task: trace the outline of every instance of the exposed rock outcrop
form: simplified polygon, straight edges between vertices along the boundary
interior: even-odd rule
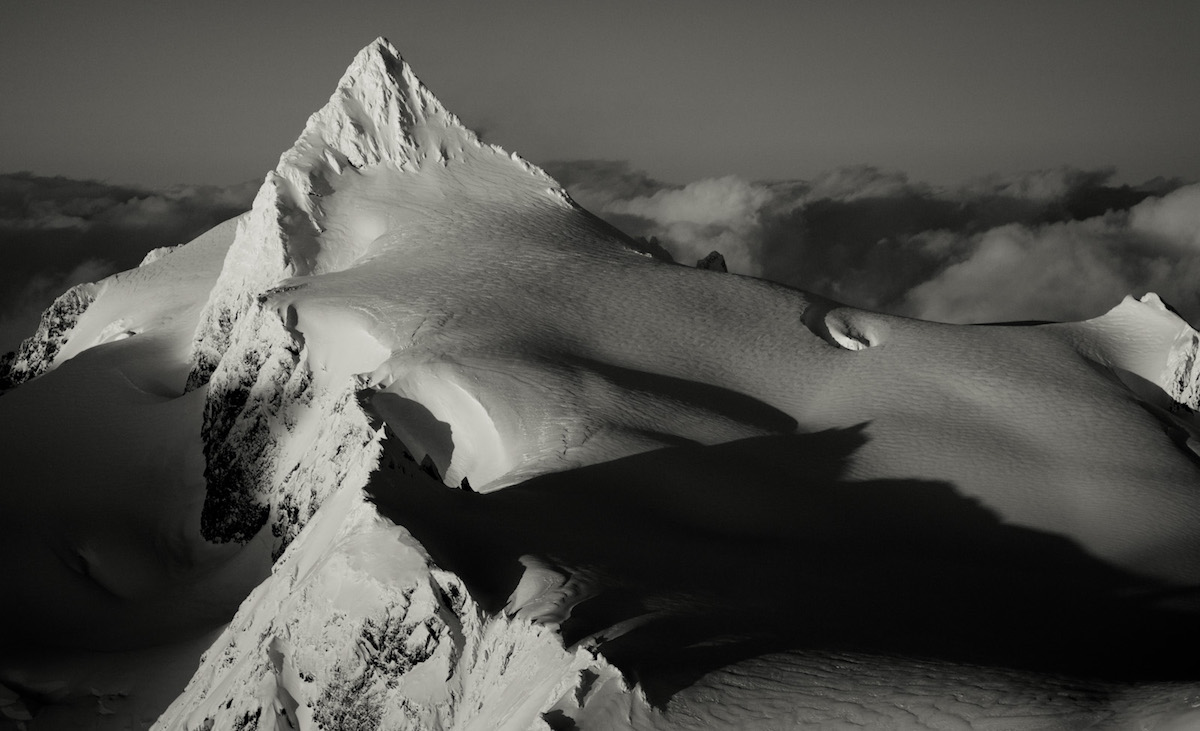
[[[71,288],[57,298],[43,314],[35,333],[24,341],[17,351],[0,358],[0,391],[12,388],[41,375],[56,365],[55,358],[69,339],[79,319],[96,298],[97,285],[92,283],[82,283]]]
[[[275,556],[279,555],[327,497],[338,487],[361,488],[376,461],[378,449],[373,428],[355,401],[353,383],[331,384],[316,381],[309,365],[303,337],[286,327],[285,316],[273,309],[268,295],[262,295],[238,325],[237,337],[210,379],[203,428],[207,491],[201,518],[201,532],[208,540],[247,542],[268,522],[271,526]]]
[[[1167,392],[1176,402],[1194,411],[1200,411],[1200,333],[1189,328],[1179,334],[1172,346],[1168,357],[1167,370],[1169,374],[1167,385]]]
[[[155,724],[161,729],[290,728],[354,729],[529,728],[541,712],[554,706],[577,709],[596,696],[630,691],[617,670],[584,648],[565,650],[554,628],[508,615],[490,616],[480,609],[456,575],[434,568],[406,530],[379,518],[357,490],[344,490],[326,505],[310,530],[291,546],[266,582],[254,591],[204,657],[189,686]]]
[[[698,269],[722,272],[727,272],[728,270],[725,259],[722,254],[714,250],[703,258],[697,261],[696,268]]]

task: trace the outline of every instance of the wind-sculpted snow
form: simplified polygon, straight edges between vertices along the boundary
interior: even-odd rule
[[[1154,299],[1128,301],[1096,321],[1038,327],[952,327],[868,313],[757,280],[654,262],[614,230],[577,208],[544,173],[477,140],[440,107],[387,45],[365,50],[267,182],[233,246],[197,337],[196,384],[212,362],[206,409],[206,536],[245,542],[270,523],[281,559],[163,722],[166,728],[271,727],[279,713],[298,725],[464,728],[472,718],[564,728],[590,717],[610,726],[736,725],[738,716],[697,710],[683,691],[711,671],[778,650],[798,672],[783,684],[724,688],[722,701],[761,724],[768,708],[821,690],[802,668],[821,666],[823,649],[933,657],[946,671],[927,693],[934,700],[961,691],[960,663],[1022,665],[1022,672],[1178,673],[1187,661],[1169,648],[1195,617],[1160,597],[1188,595],[1200,580],[1200,502],[1192,416],[1174,408],[1188,325]],[[965,722],[1000,716],[1020,725],[1037,716],[1028,697],[1018,709],[983,701]],[[515,695],[530,703],[518,714],[467,697],[477,674],[491,678],[485,696]],[[1064,706],[1071,718],[1109,713],[1090,685]],[[581,667],[596,650],[640,683],[629,693],[605,664]],[[887,695],[862,699],[864,714],[892,714],[904,701]],[[354,502],[362,486],[391,521],[363,526],[370,509]],[[881,682],[903,687],[911,670],[885,664]],[[834,682],[852,690],[860,680],[833,667]],[[1036,678],[1000,690],[1020,699]],[[517,682],[513,662],[534,673]]]
[[[385,41],[367,47],[261,188],[252,210],[220,234],[228,252],[216,275],[212,240],[196,241],[115,280],[80,321],[76,363],[49,376],[79,395],[94,378],[145,413],[156,404],[187,421],[185,434],[162,445],[163,460],[189,464],[174,516],[196,522],[179,542],[198,556],[276,563],[207,652],[188,686],[157,723],[161,729],[388,728],[828,728],[832,724],[968,728],[1189,721],[1196,685],[1133,682],[1196,679],[1200,520],[1195,331],[1153,296],[1127,300],[1093,321],[1035,326],[952,326],[875,314],[756,279],[662,263],[574,204],[544,172],[477,139],[442,108]],[[140,622],[160,609],[75,537],[37,559],[81,575],[63,584],[115,586]],[[215,606],[243,598],[246,575],[207,562]],[[149,622],[158,633],[203,623],[188,613]],[[116,644],[138,633],[108,612]],[[35,383],[1,399],[30,406]],[[149,315],[135,308],[140,287],[153,292]],[[181,287],[186,303],[170,305],[166,285]]]
[[[493,155],[504,155],[498,147],[482,145],[477,136],[459,123],[415,77],[392,46],[381,39],[362,50],[344,75],[328,104],[312,116],[294,146],[285,152],[258,192],[251,213],[240,226],[218,282],[196,332],[190,389],[205,383],[228,347],[234,326],[250,307],[252,297],[289,276],[339,270],[353,261],[374,236],[386,229],[387,209],[354,211],[350,216],[330,216],[323,198],[332,193],[338,178],[372,166],[383,165],[411,173],[426,163],[446,166],[463,158],[466,150],[485,150]],[[546,185],[555,185],[543,172],[524,164],[530,174],[541,175]]]
[[[42,375],[55,365],[56,356],[69,339],[78,320],[94,300],[97,292],[97,284],[85,283],[73,287],[58,297],[44,313],[34,334],[21,343],[17,351],[0,359],[0,392]]]
[[[1184,407],[1193,413],[1200,409],[1200,334],[1152,293],[1141,298],[1141,303],[1154,311],[1171,338],[1165,360],[1158,374],[1152,372],[1144,375],[1154,384],[1159,387],[1174,401],[1174,405]],[[1122,306],[1129,306],[1131,297]]]
[[[1180,422],[1195,425],[1193,413],[1200,408],[1200,367],[1196,364],[1200,354],[1200,334],[1151,292],[1138,300],[1128,297],[1118,306],[1105,315],[1086,322],[1060,325],[1054,328],[1072,332],[1077,346],[1087,354],[1122,373],[1134,374],[1136,381],[1126,383],[1142,397],[1179,415]]]
[[[339,270],[355,262],[374,238],[407,217],[405,209],[432,212],[434,202],[468,185],[480,194],[478,175],[491,175],[500,186],[515,171],[542,191],[555,184],[545,174],[491,146],[483,145],[435,100],[386,41],[377,41],[358,55],[325,108],[312,116],[299,139],[267,177],[249,214],[243,218],[195,334],[189,389],[208,384],[204,434],[209,491],[202,524],[203,534],[211,540],[245,542],[270,521],[278,553],[311,515],[329,491],[369,463],[363,417],[354,402],[350,370],[314,379],[300,332],[280,318],[295,317],[295,310],[268,302],[289,292],[285,280]],[[300,422],[321,423],[320,435]]]
[[[175,245],[173,246],[166,246],[153,249],[145,254],[138,266],[141,267],[154,263],[178,249],[181,245]]]
[[[1146,729],[1190,729],[1200,721],[1194,684],[1149,684],[1138,686],[1078,681],[1060,676],[1042,676],[1000,669],[955,667],[928,661],[836,653],[814,653],[806,655],[769,655],[724,667],[673,698],[666,713],[641,715],[632,727],[649,731],[694,731],[718,729],[950,729],[976,731],[1004,729],[1139,731]],[[577,718],[579,729],[630,727],[614,708],[598,705]]]

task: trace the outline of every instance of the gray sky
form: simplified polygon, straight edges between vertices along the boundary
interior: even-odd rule
[[[652,237],[685,264],[718,249],[734,272],[760,276],[873,310],[955,322],[1084,318],[1102,313],[1128,293],[1155,291],[1200,325],[1200,58],[1200,2],[764,2],[541,2],[119,1],[0,1],[0,354],[33,332],[42,311],[67,287],[134,266],[151,247],[182,243],[248,206],[258,183],[327,99],[356,52],[379,35],[388,36],[447,107],[486,138],[547,167],[581,204],[635,236]]]
[[[21,170],[141,184],[230,183],[263,176],[326,99],[356,51],[378,35],[388,36],[443,102],[487,138],[536,161],[588,158],[626,160],[661,180],[680,182],[731,173],[750,179],[806,178],[838,166],[863,163],[904,171],[914,178],[942,184],[980,175],[1070,165],[1083,168],[1115,165],[1120,180],[1136,181],[1155,176],[1200,177],[1200,2],[1063,2],[1051,3],[883,2],[495,2],[78,2],[5,0],[0,21],[0,173]]]

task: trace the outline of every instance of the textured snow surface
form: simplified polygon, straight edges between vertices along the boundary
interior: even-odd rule
[[[545,173],[463,129],[382,39],[365,49],[266,180],[250,212],[208,235],[95,286],[99,293],[56,346],[58,367],[0,396],[0,415],[33,426],[3,445],[5,462],[33,465],[20,487],[0,497],[6,551],[23,559],[5,570],[5,587],[54,586],[20,602],[12,636],[34,627],[60,645],[119,650],[179,647],[171,667],[195,661],[194,645],[175,645],[228,619],[158,729],[976,728],[1183,728],[1195,723],[1200,567],[1197,332],[1150,294],[1090,321],[1039,326],[952,326],[874,314],[755,279],[658,262],[577,205]],[[34,664],[35,641],[19,663],[0,664],[1,702],[54,726],[55,709],[111,702],[55,675],[85,663]],[[145,724],[123,709],[108,727]],[[50,440],[77,459],[48,460]]]
[[[264,523],[271,523],[277,555],[334,487],[350,480],[361,486],[372,453],[362,414],[350,405],[355,374],[373,369],[389,353],[383,344],[373,344],[360,317],[339,298],[336,308],[316,318],[290,303],[299,281],[352,267],[367,268],[371,245],[383,233],[441,222],[446,235],[457,235],[462,222],[519,216],[521,202],[533,198],[560,209],[567,207],[565,195],[546,174],[495,147],[483,144],[424,88],[391,46],[381,39],[361,52],[343,77],[328,104],[311,117],[299,139],[267,177],[249,213],[240,222],[226,261],[195,332],[189,388],[209,384],[203,431],[210,488],[202,522],[203,535],[212,540],[248,541]],[[322,328],[326,337],[308,346],[304,335],[307,328]]]

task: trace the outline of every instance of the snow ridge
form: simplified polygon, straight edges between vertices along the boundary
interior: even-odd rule
[[[143,267],[158,261],[169,254],[181,248],[184,245],[169,245],[149,250],[137,267]]]
[[[306,531],[275,565],[272,575],[249,596],[231,623],[204,656],[189,686],[155,724],[158,729],[256,729],[279,728],[370,729],[523,729],[537,727],[541,714],[551,707],[581,708],[599,696],[629,692],[617,669],[585,649],[565,650],[554,628],[505,615],[489,616],[474,602],[460,578],[435,567],[406,530],[380,518],[357,490],[343,490],[330,500]]]
[[[234,238],[217,281],[201,315],[193,341],[192,369],[188,377],[186,390],[190,391],[207,383],[232,342],[235,327],[251,307],[254,296],[292,273],[292,267],[282,222],[288,213],[280,198],[278,175],[273,172],[268,174],[247,216],[238,222]]]
[[[203,433],[208,491],[202,518],[202,533],[208,540],[247,542],[269,521],[277,556],[330,492],[364,464],[374,464],[375,436],[355,399],[354,385],[345,373],[314,379],[303,337],[296,328],[296,312],[276,297],[300,286],[299,278],[340,271],[354,264],[377,233],[347,234],[347,227],[359,226],[366,214],[356,209],[330,218],[327,208],[336,205],[338,189],[379,168],[405,182],[397,194],[420,187],[419,177],[452,187],[460,166],[471,176],[469,158],[478,155],[509,165],[515,160],[538,190],[558,187],[544,172],[481,141],[444,108],[385,39],[378,39],[358,53],[327,104],[310,117],[301,135],[266,178],[248,215],[239,224],[219,277],[196,325],[187,391],[208,385]]]
[[[200,528],[207,540],[248,542],[268,532],[276,564],[271,578],[247,600],[229,628],[210,650],[188,689],[158,722],[164,728],[268,728],[278,721],[329,728],[529,728],[550,706],[588,695],[578,684],[628,692],[618,672],[586,650],[566,651],[555,628],[521,618],[485,616],[456,576],[437,570],[412,539],[363,502],[362,489],[378,460],[380,435],[358,402],[362,366],[368,372],[378,364],[333,365],[320,345],[319,318],[303,309],[301,293],[317,278],[353,267],[379,233],[354,230],[368,213],[356,203],[355,189],[382,197],[383,230],[402,231],[411,220],[390,208],[418,210],[415,226],[444,195],[474,206],[477,195],[495,192],[499,214],[516,198],[570,209],[568,197],[546,173],[497,147],[483,144],[419,82],[391,45],[380,38],[357,55],[327,105],[309,119],[302,134],[263,182],[250,213],[239,224],[223,268],[196,327],[187,389],[207,388],[202,434],[207,487]]]
[[[381,37],[359,52],[343,76],[328,104],[311,116],[296,144],[282,155],[277,170],[300,190],[311,185],[311,177],[330,171],[340,175],[348,165],[355,169],[386,162],[401,166],[420,163],[427,156],[460,156],[464,145],[482,146],[477,136],[461,124],[415,76],[409,66],[390,43]],[[439,143],[443,148],[429,149]]]
[[[361,489],[378,457],[377,435],[355,400],[354,384],[315,377],[309,365],[304,337],[290,327],[291,310],[278,311],[270,297],[287,289],[272,290],[254,299],[250,312],[236,326],[234,343],[211,377],[205,407],[203,428],[207,491],[201,515],[201,533],[207,540],[247,542],[267,523],[271,526],[274,557],[278,557],[327,497],[339,488]]]
[[[18,350],[0,357],[0,392],[42,375],[55,365],[55,358],[70,338],[79,319],[97,297],[99,286],[93,283],[85,283],[74,286],[58,297],[44,313],[34,334],[22,342]]]
[[[269,172],[253,203],[251,214],[239,226],[224,267],[196,330],[193,349],[193,368],[188,380],[188,391],[206,383],[230,345],[235,324],[250,310],[252,297],[286,278],[338,270],[349,264],[352,252],[323,251],[319,237],[326,229],[321,199],[331,193],[337,177],[382,163],[407,171],[415,171],[428,162],[448,165],[463,158],[465,149],[486,147],[422,85],[393,46],[381,37],[358,53],[327,104],[311,116],[296,143],[282,155],[275,170]],[[536,167],[523,163],[530,173],[540,173],[547,185],[558,186]],[[489,151],[503,153],[501,149],[488,145]]]
[[[682,727],[737,709],[756,714],[762,685],[744,684],[668,719],[596,652],[658,612],[733,608],[731,619],[776,576],[728,596],[686,581],[660,595],[638,583],[672,583],[673,566],[616,588],[637,600],[614,609],[582,604],[630,565],[622,557],[593,570],[616,529],[631,528],[651,551],[663,537],[660,512],[683,524],[688,550],[694,534],[766,536],[768,549],[811,519],[760,487],[839,487],[851,455],[857,480],[916,474],[961,479],[967,500],[994,498],[999,509],[1034,527],[1061,505],[1039,488],[1045,483],[1082,493],[1098,483],[1100,530],[1078,533],[1112,557],[1134,564],[1120,538],[1142,530],[1133,519],[1154,515],[1152,545],[1192,535],[1195,501],[1164,489],[1196,476],[1154,422],[1120,432],[1096,430],[1100,447],[1055,451],[1060,433],[1116,415],[1149,419],[1110,374],[1150,391],[1166,415],[1165,390],[1196,404],[1200,337],[1153,298],[1127,304],[1092,322],[1033,328],[961,329],[866,313],[750,279],[650,264],[621,249],[630,243],[578,211],[545,173],[479,140],[444,109],[382,38],[359,54],[332,97],[265,179],[251,211],[239,220],[218,278],[213,256],[205,283],[217,280],[194,332],[187,389],[205,397],[201,432],[206,481],[200,531],[209,541],[250,543],[246,556],[272,551],[273,568],[204,656],[191,683],[157,723],[163,729],[385,728],[472,729],[652,727],[648,715]],[[527,568],[499,614],[495,587],[468,593],[473,573],[416,518],[387,518],[363,493],[411,507],[433,495],[465,499],[438,513],[455,526],[445,539],[470,550],[511,540],[483,528],[552,538],[501,559]],[[1121,460],[1095,466],[1105,450],[1123,455],[1127,442],[1159,480],[1128,479],[1148,492],[1129,504]],[[34,360],[50,365],[88,302],[65,303]],[[1190,543],[1145,563],[1193,582]],[[568,648],[558,628],[578,606],[601,627]],[[542,475],[551,478],[506,496],[446,491],[438,472],[452,484],[474,483],[484,493]],[[88,328],[108,306],[100,301],[80,324],[73,348],[125,320]],[[619,482],[679,474],[632,503]],[[755,473],[750,467],[808,443],[792,468]],[[687,449],[714,477],[681,466],[664,447]],[[550,563],[560,537],[568,553],[587,540],[587,555]],[[435,475],[396,459],[374,472],[384,446]],[[823,464],[823,433],[847,443]],[[188,319],[172,357],[182,364],[193,321]],[[785,684],[775,698],[787,713],[797,707]],[[947,423],[947,410],[980,418]],[[699,267],[723,269],[716,252]],[[741,621],[721,630],[758,632]],[[1011,482],[1035,488],[1014,497]],[[1063,513],[1083,504],[1069,495]]]

